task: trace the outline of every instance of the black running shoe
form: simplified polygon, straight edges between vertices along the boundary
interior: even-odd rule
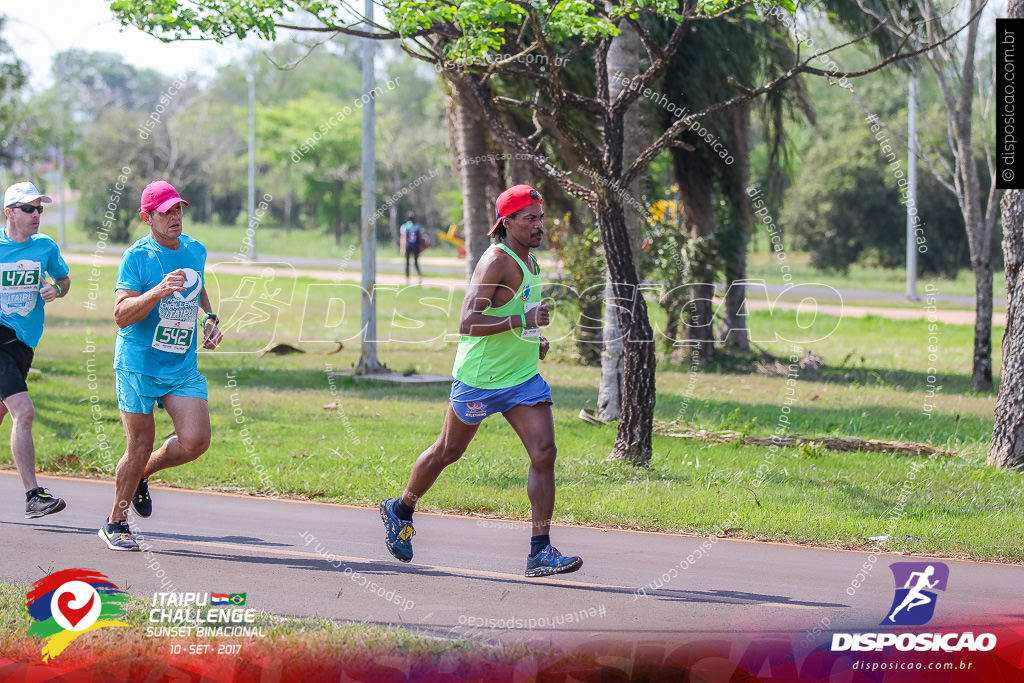
[[[139,483],[132,499],[132,506],[135,511],[140,517],[147,518],[151,516],[152,512],[152,501],[149,493],[148,484],[148,478],[142,478]]]
[[[37,518],[63,510],[66,506],[65,501],[59,498],[55,498],[42,487],[37,487],[26,492],[26,497],[25,518],[30,519]]]

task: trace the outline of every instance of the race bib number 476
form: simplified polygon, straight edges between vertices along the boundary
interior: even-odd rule
[[[0,309],[6,315],[28,315],[35,307],[37,301],[40,282],[40,262],[21,260],[14,263],[0,263]]]

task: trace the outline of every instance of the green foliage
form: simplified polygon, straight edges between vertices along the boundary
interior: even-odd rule
[[[839,118],[828,121],[842,127],[829,127],[829,134],[808,150],[803,161],[803,168],[788,192],[779,223],[787,233],[786,246],[811,252],[812,262],[816,267],[844,272],[857,263],[897,269],[905,263],[906,237],[906,210],[899,183],[906,180],[905,150],[901,150],[893,133],[883,128],[875,134],[861,115],[844,125]],[[963,222],[955,199],[924,167],[919,167],[917,206],[927,250],[918,254],[919,273],[952,276],[960,269],[969,267],[970,262]],[[896,156],[894,162],[886,151],[891,148]]]
[[[360,157],[360,112],[348,102],[320,93],[309,93],[303,97],[290,101],[281,106],[261,107],[258,113],[257,137],[262,141],[261,157],[275,166],[294,164],[291,171],[302,183],[301,197],[312,207],[317,207],[319,223],[335,226],[346,220],[358,222],[358,188]]]
[[[11,136],[17,114],[19,93],[26,83],[27,76],[22,64],[8,42],[2,35],[5,29],[5,18],[0,14],[0,163],[7,164],[16,154]]]
[[[802,458],[822,458],[828,454],[828,450],[820,443],[807,441],[801,441],[795,453],[795,457]]]
[[[599,230],[592,226],[585,229],[582,234],[575,234],[568,230],[558,233],[559,239],[556,247],[558,256],[562,260],[564,267],[562,282],[577,292],[588,291],[601,284],[605,281],[606,265],[604,254],[604,249]]]
[[[56,55],[53,66],[57,92],[42,94],[40,101],[67,108],[65,154],[68,161],[68,176],[71,186],[81,191],[78,218],[92,237],[96,230],[104,231],[112,242],[128,243],[139,223],[138,215],[139,197],[144,186],[156,177],[173,151],[167,143],[166,130],[161,126],[146,128],[146,124],[170,115],[175,99],[166,94],[173,83],[151,69],[138,70],[117,54],[73,49]],[[174,182],[180,177],[169,177]]]
[[[281,0],[205,0],[184,5],[176,0],[110,0],[110,9],[124,26],[135,26],[169,41],[200,37],[220,42],[229,37],[243,39],[251,32],[266,40],[273,40],[276,36],[275,21],[287,13],[298,11],[306,4],[315,9],[326,9],[327,3]]]
[[[555,234],[557,239],[553,239],[558,255],[564,266],[559,286],[553,289],[556,300],[577,308],[578,314],[576,321],[577,337],[576,354],[584,365],[599,365],[601,349],[602,305],[606,275],[606,267],[603,244],[599,230],[595,227],[588,227],[581,233],[574,233],[568,229],[568,221],[564,222],[566,229]]]

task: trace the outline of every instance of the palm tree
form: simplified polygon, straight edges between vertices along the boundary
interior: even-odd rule
[[[813,121],[813,111],[801,80],[797,78],[763,96],[755,109],[749,102],[700,121],[700,127],[681,133],[671,149],[674,175],[682,208],[682,230],[686,252],[681,282],[694,284],[686,290],[668,288],[674,293],[665,303],[672,327],[680,315],[685,313],[686,340],[702,359],[712,356],[714,348],[713,315],[714,278],[720,268],[724,273],[728,291],[719,337],[730,347],[745,350],[749,347],[745,318],[745,291],[739,283],[746,277],[746,253],[753,213],[745,189],[749,185],[752,113],[757,116],[768,151],[766,174],[770,181],[767,191],[770,201],[780,198],[785,179],[786,121],[799,114]],[[665,88],[677,105],[673,112],[663,108],[661,116],[665,128],[682,112],[696,111],[735,94],[738,86],[758,82],[792,64],[795,57],[790,39],[775,26],[750,15],[738,19],[723,17],[701,23],[681,46],[664,78]],[[728,44],[729,50],[716,49]]]

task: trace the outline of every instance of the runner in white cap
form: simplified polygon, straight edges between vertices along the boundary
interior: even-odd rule
[[[52,203],[52,198],[39,192],[31,182],[25,181],[9,186],[4,195],[4,211],[6,223],[0,236],[0,402],[0,421],[9,413],[13,421],[10,442],[13,458],[26,490],[25,518],[37,518],[65,509],[65,501],[51,495],[38,485],[35,472],[35,451],[32,431],[35,409],[27,388],[26,380],[45,322],[44,305],[66,295],[70,287],[69,267],[60,255],[59,247],[53,239],[38,232],[43,203]]]

